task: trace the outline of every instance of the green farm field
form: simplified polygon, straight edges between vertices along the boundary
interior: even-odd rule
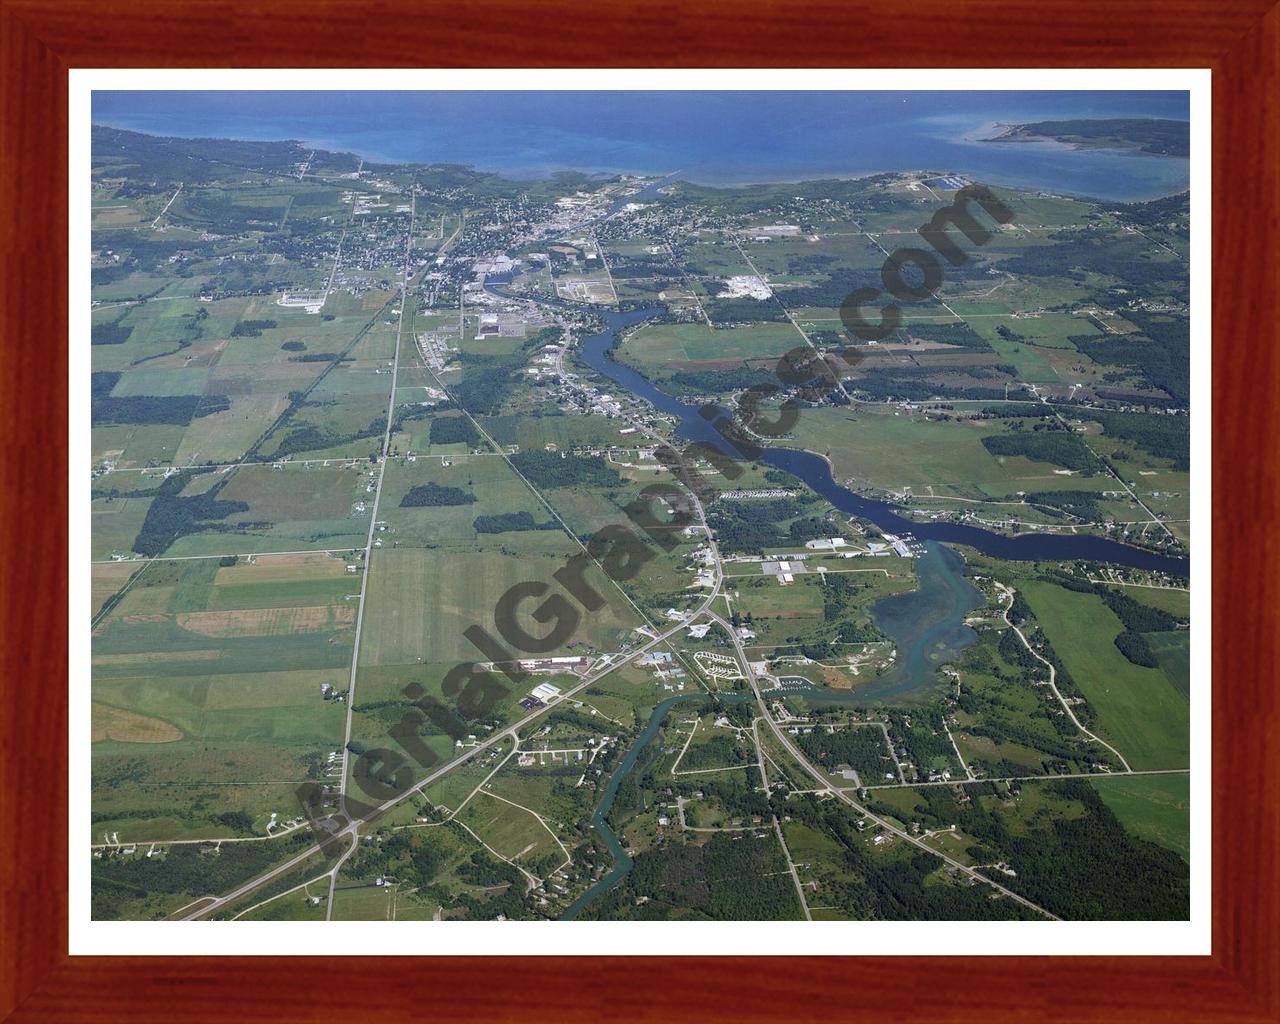
[[[320,683],[344,690],[352,648],[356,576],[347,574],[342,561],[321,556],[264,556],[262,563],[221,567],[212,558],[149,564],[95,630],[93,639],[94,763],[99,819],[137,839],[187,834],[231,834],[217,816],[242,810],[259,829],[273,810],[283,820],[297,813],[293,788],[322,769],[322,755],[341,746],[343,704],[322,700]]]
[[[493,621],[495,602],[510,586],[528,581],[548,583],[548,594],[562,590],[551,575],[564,564],[569,551],[567,547],[560,553],[522,554],[488,551],[409,548],[375,550],[369,571],[365,621],[360,666],[413,665],[423,662],[460,662],[483,657],[462,634],[470,625],[478,625],[496,635]],[[581,616],[579,628],[568,642],[600,650],[612,649],[619,638],[639,623],[617,595],[616,591],[597,570],[585,578],[607,601],[600,611]],[[524,619],[523,624],[534,635],[546,634],[547,626]],[[538,600],[524,601],[520,611],[536,609]]]
[[[1121,751],[1134,769],[1186,768],[1190,760],[1189,705],[1161,670],[1141,667],[1130,663],[1111,642],[1123,629],[1119,621],[1097,595],[1076,593],[1045,581],[1027,580],[1018,585],[1062,662],[1098,716],[1097,731]]]
[[[1107,805],[1133,835],[1172,849],[1190,862],[1190,776],[1186,774],[1165,775],[1100,777],[1092,779],[1091,783]]]
[[[730,364],[742,361],[779,356],[806,342],[789,323],[767,322],[729,328],[712,328],[704,323],[655,324],[645,326],[627,336],[619,351],[619,357],[641,369],[669,366],[673,364],[691,365],[715,363]]]

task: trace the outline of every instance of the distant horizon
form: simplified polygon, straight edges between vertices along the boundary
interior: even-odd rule
[[[1155,198],[1185,191],[1189,177],[1186,159],[1107,149],[1078,150],[1024,143],[1016,150],[983,145],[983,135],[995,126],[1066,118],[1096,120],[1132,118],[1189,122],[1188,94],[1155,92],[925,93],[646,92],[236,93],[96,92],[93,104],[93,124],[161,137],[293,142],[390,166],[452,164],[518,181],[541,180],[563,171],[595,175],[667,176],[676,173],[691,184],[721,187],[859,178],[877,174],[929,169],[972,175],[994,184],[1117,201]]]

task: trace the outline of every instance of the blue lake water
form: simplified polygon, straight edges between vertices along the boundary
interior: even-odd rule
[[[784,181],[917,169],[955,171],[992,183],[1121,200],[1151,198],[1187,188],[1187,160],[1101,150],[1068,150],[1050,145],[985,143],[995,124],[1060,118],[1155,117],[1188,120],[1190,103],[1186,91],[928,92],[585,92],[201,92],[95,92],[93,99],[94,122],[167,136],[295,140],[384,162],[461,163],[518,177],[538,177],[557,170],[662,174],[678,171],[685,180],[714,184]]]

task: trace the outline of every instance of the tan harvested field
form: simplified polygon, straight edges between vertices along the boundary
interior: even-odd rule
[[[345,561],[322,552],[309,552],[297,554],[256,556],[253,563],[241,562],[233,566],[219,568],[214,579],[215,586],[268,583],[285,583],[298,581],[342,577],[345,573]]]
[[[91,592],[92,614],[96,615],[106,601],[123,587],[131,574],[140,568],[140,564],[128,562],[113,562],[93,566],[91,574]]]
[[[183,733],[179,729],[165,721],[95,702],[92,706],[92,740],[96,742],[107,740],[137,743],[169,743],[182,739]]]
[[[156,651],[133,652],[110,654],[94,654],[91,663],[96,666],[116,666],[145,665],[176,661],[185,662],[218,660],[225,653],[219,649],[204,650]]]
[[[173,585],[147,586],[147,576],[144,575],[123,597],[117,610],[122,614],[131,616],[161,613],[167,609],[175,589]]]
[[[274,636],[310,632],[351,625],[355,619],[355,608],[350,606],[332,607],[324,605],[298,608],[277,608],[181,613],[176,616],[177,624],[190,632],[212,637]]]

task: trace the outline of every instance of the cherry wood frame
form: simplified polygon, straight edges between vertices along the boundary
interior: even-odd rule
[[[1276,670],[1277,436],[1280,167],[1276,128],[1280,80],[1280,9],[1269,0],[913,0],[810,0],[680,4],[667,0],[498,0],[489,4],[354,0],[186,0],[0,0],[0,241],[4,252],[0,365],[2,584],[0,590],[0,1018],[15,1021],[312,1021],[352,1012],[360,1020],[395,1021],[424,1016],[445,1020],[824,1020],[858,1018],[904,1021],[1276,1021],[1280,1018]],[[444,67],[485,66],[672,67],[1210,67],[1213,71],[1214,440],[1213,677],[1213,951],[1210,957],[982,958],[644,958],[368,958],[351,948],[330,959],[69,957],[67,953],[67,533],[62,511],[67,499],[67,69],[74,67]]]

